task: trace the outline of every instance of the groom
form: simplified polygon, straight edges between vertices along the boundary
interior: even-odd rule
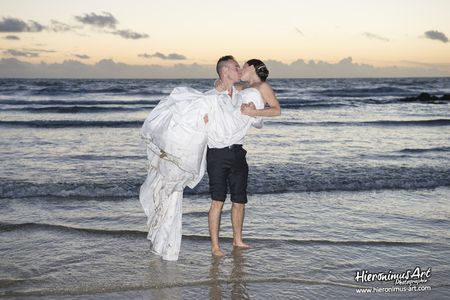
[[[212,200],[208,216],[209,230],[211,238],[211,248],[213,256],[219,257],[224,256],[219,244],[219,233],[222,209],[226,198],[228,187],[230,192],[232,204],[231,217],[233,232],[233,247],[248,248],[250,246],[243,242],[242,237],[242,229],[245,211],[245,203],[247,203],[247,193],[248,165],[246,159],[246,151],[242,146],[243,140],[239,141],[235,144],[231,144],[225,147],[215,144],[214,141],[208,140],[207,161],[207,169],[209,180],[210,191]],[[229,55],[220,58],[217,63],[216,70],[221,81],[221,85],[226,88],[224,92],[215,89],[209,92],[217,94],[217,100],[228,106],[235,106],[238,102],[236,98],[237,91],[233,84],[240,80],[241,70],[239,65],[233,56]],[[207,123],[207,115],[205,121]]]

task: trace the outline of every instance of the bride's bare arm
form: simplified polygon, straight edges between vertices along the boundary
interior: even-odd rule
[[[278,100],[271,86],[267,83],[263,82],[257,88],[261,94],[263,99],[269,105],[263,109],[256,109],[249,106],[241,106],[241,113],[247,115],[254,117],[259,116],[272,117],[281,115],[281,108]]]

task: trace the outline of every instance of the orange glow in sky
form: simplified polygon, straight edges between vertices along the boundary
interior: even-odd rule
[[[2,0],[0,14],[0,59],[12,58],[31,63],[61,63],[67,60],[78,60],[85,64],[94,64],[103,59],[133,65],[151,65],[172,66],[176,64],[188,64],[213,65],[220,56],[231,53],[241,61],[255,57],[265,60],[274,60],[289,64],[299,59],[334,63],[351,56],[354,62],[378,67],[391,66],[434,68],[450,73],[450,44],[447,38],[450,34],[450,1],[446,0],[378,0],[258,1],[208,1],[204,0],[184,1],[163,0],[141,1],[137,0],[119,1],[88,0],[66,1],[50,1]],[[36,23],[42,26],[40,30],[36,27]]]

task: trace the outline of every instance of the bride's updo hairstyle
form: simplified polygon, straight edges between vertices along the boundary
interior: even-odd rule
[[[262,81],[266,81],[267,78],[269,74],[269,71],[266,66],[261,60],[257,59],[251,59],[247,61],[246,64],[250,66],[254,66],[257,75],[261,80]]]

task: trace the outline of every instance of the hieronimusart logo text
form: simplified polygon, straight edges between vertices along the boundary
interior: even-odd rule
[[[429,267],[425,270],[421,269],[418,265],[413,269],[409,269],[403,272],[397,273],[391,270],[387,272],[379,272],[373,273],[367,270],[360,270],[356,271],[355,280],[358,283],[363,283],[379,281],[380,282],[387,282],[394,281],[396,285],[408,285],[426,283],[431,276],[431,267]]]

